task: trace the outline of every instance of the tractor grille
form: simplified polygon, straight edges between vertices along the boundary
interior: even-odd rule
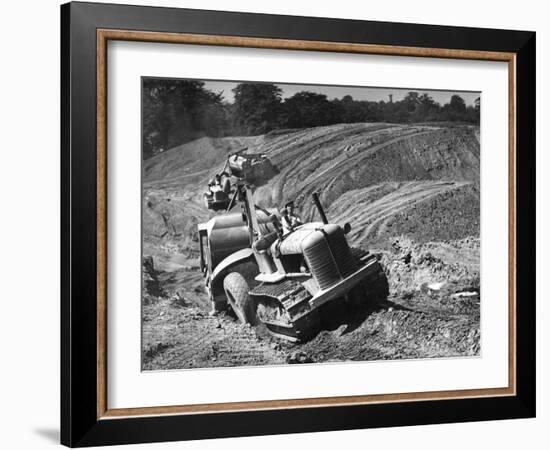
[[[356,270],[356,265],[342,230],[339,227],[327,230],[329,232],[324,232],[324,238],[319,240],[309,247],[304,249],[304,255],[308,263],[310,270],[315,277],[321,289],[326,289],[352,273]]]
[[[337,231],[329,236],[329,242],[334,258],[337,262],[339,270],[343,278],[348,276],[357,270],[356,262],[352,255],[351,251],[348,244],[342,229],[339,227]]]
[[[339,273],[335,264],[326,240],[320,240],[318,243],[304,250],[304,255],[308,263],[310,270],[315,277],[321,289],[326,289],[340,279]]]

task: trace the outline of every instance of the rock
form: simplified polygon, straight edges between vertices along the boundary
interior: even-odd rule
[[[454,298],[473,297],[479,295],[479,293],[474,291],[466,291],[464,292],[460,292],[452,294],[451,297]]]
[[[291,354],[292,355],[287,356],[286,360],[288,364],[298,364],[309,363],[314,362],[312,358],[310,357],[305,353],[300,351],[296,351]]]
[[[160,284],[158,279],[156,270],[154,268],[154,262],[152,256],[147,256],[142,259],[142,276],[143,282],[142,289],[142,293],[145,297],[146,294],[156,297],[163,297],[165,294]]]
[[[170,300],[173,305],[177,307],[183,307],[187,306],[187,302],[186,302],[184,297],[178,292],[176,292],[171,295]]]
[[[434,283],[427,285],[427,288],[432,291],[439,291],[445,284],[445,282],[438,282]]]

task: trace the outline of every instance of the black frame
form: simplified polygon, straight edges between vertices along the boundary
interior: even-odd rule
[[[304,432],[535,417],[535,52],[535,33],[531,32],[318,18],[87,3],[70,3],[61,6],[61,345],[61,443],[70,446],[83,446]],[[517,340],[516,377],[517,395],[512,396],[289,409],[108,419],[97,419],[96,244],[96,32],[98,28],[271,38],[505,52],[516,53],[516,167],[517,303],[516,312]]]

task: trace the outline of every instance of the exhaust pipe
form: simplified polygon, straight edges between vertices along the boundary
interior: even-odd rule
[[[324,224],[328,224],[328,220],[322,206],[317,192],[312,193],[313,200],[317,208],[320,215],[321,219]]]

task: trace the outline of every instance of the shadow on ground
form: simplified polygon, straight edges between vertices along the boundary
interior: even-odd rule
[[[57,444],[60,442],[60,434],[59,429],[55,428],[39,428],[34,430],[35,434],[39,435],[40,436],[46,440]]]

